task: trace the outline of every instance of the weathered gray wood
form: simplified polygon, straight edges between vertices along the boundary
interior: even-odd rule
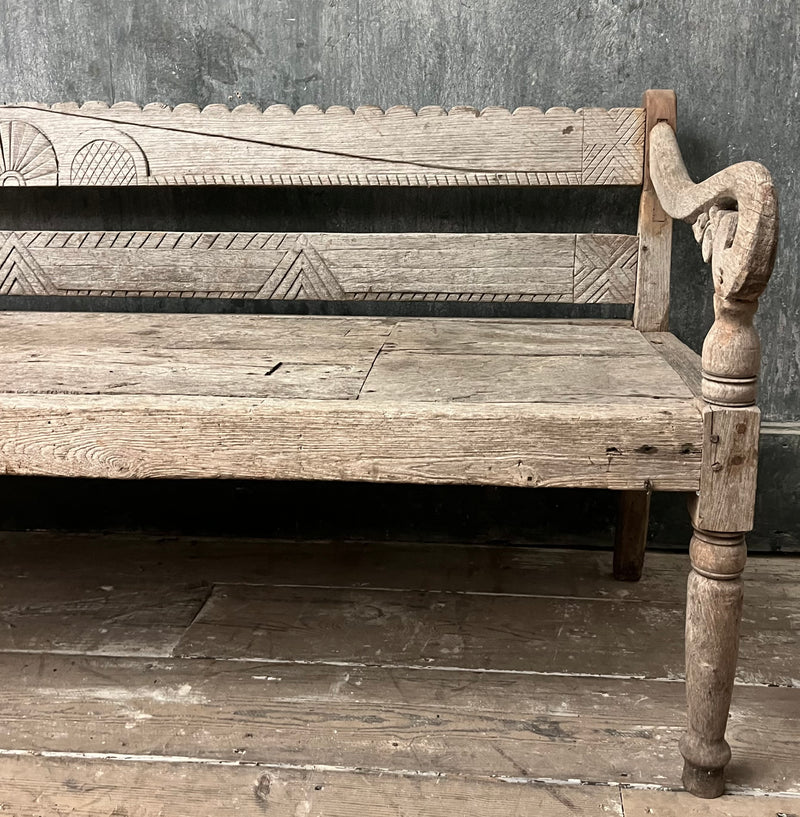
[[[244,656],[265,660],[345,662],[354,665],[384,663],[422,668],[459,667],[466,669],[548,673],[581,673],[678,679],[684,672],[682,593],[673,603],[605,599],[581,600],[555,597],[543,575],[517,596],[433,592],[326,587],[286,587],[219,584],[175,649],[177,655],[192,657],[233,658]],[[791,603],[775,602],[768,611],[749,610],[738,675],[741,682],[792,684],[800,669],[800,657],[784,653],[779,666],[774,657],[781,653],[793,617]],[[333,634],[347,620],[346,632]],[[601,624],[613,620],[614,627]]]
[[[715,322],[704,343],[702,365],[702,395],[709,404],[704,409],[704,463],[700,489],[690,508],[695,530],[691,546],[692,572],[689,579],[686,632],[688,729],[680,744],[685,763],[683,779],[686,789],[700,797],[715,798],[724,791],[724,769],[732,755],[725,734],[735,673],[743,595],[741,575],[746,559],[745,531],[752,529],[760,413],[754,406],[761,347],[752,321],[758,300],[771,274],[777,242],[778,217],[777,202],[769,173],[758,163],[743,163],[722,171],[699,185],[693,185],[683,164],[671,126],[663,122],[653,129],[650,157],[655,188],[667,213],[694,223],[695,236],[702,245],[704,260],[713,263]]]
[[[528,403],[533,400],[544,403],[565,404],[574,402],[592,405],[618,406],[630,402],[643,403],[665,399],[691,401],[691,394],[681,379],[660,356],[636,356],[629,358],[618,356],[552,356],[485,354],[480,353],[451,355],[436,354],[435,345],[430,353],[394,351],[383,351],[377,358],[366,379],[359,400],[372,402],[383,401],[506,403]]]
[[[692,393],[698,398],[702,397],[702,387],[701,360],[700,356],[672,334],[667,332],[656,332],[652,333],[644,333],[644,336],[664,358],[673,370],[678,373]]]
[[[335,595],[338,590],[374,591],[377,602],[386,597],[379,589],[414,591],[409,597],[417,600],[427,590],[462,596],[512,594],[521,598],[547,597],[548,603],[538,603],[542,620],[556,620],[565,604],[587,605],[601,621],[603,609],[590,601],[633,605],[634,609],[621,617],[632,622],[643,602],[658,622],[668,609],[673,629],[661,635],[667,664],[650,666],[651,653],[636,649],[636,673],[679,675],[682,671],[680,623],[686,589],[684,555],[649,552],[647,570],[639,583],[622,585],[611,578],[611,555],[602,551],[445,545],[430,543],[283,542],[222,538],[182,538],[120,534],[84,534],[5,532],[0,537],[4,557],[0,572],[3,589],[0,619],[8,625],[0,631],[0,649],[34,651],[66,650],[87,653],[169,655],[214,584],[314,585]],[[748,615],[745,623],[743,680],[788,684],[797,669],[784,661],[786,637],[793,627],[794,601],[800,589],[800,577],[792,561],[756,557],[748,565]],[[597,656],[618,635],[601,627],[591,654]],[[464,600],[472,610],[481,609],[478,599]],[[574,635],[564,630],[561,643],[567,645]],[[587,628],[594,629],[592,614],[586,612]],[[555,657],[571,654],[563,646]],[[427,615],[418,605],[415,614]]]
[[[701,423],[696,409],[679,400],[629,401],[595,407],[585,404],[430,404],[365,401],[298,400],[134,395],[7,395],[0,396],[0,465],[6,474],[36,474],[122,478],[184,477],[318,479],[514,485],[531,487],[562,485],[636,490],[649,479],[656,490],[696,490],[699,481]]]
[[[443,355],[459,354],[557,356],[561,355],[602,356],[634,356],[649,355],[650,351],[643,343],[643,336],[627,322],[614,324],[610,320],[591,323],[575,323],[518,319],[508,321],[498,320],[470,321],[466,328],[467,319],[450,320],[446,319],[420,321],[400,319],[383,345],[384,352],[395,351],[430,353],[434,351]]]
[[[338,767],[530,778],[677,785],[679,768],[674,758],[684,719],[683,684],[665,682],[458,672],[224,661],[5,654],[0,669],[4,717],[0,724],[0,746],[12,749],[161,755],[273,764],[321,763]],[[741,762],[730,770],[733,785],[777,791],[800,791],[796,746],[799,731],[797,688],[738,687],[729,734]]]
[[[703,397],[710,404],[737,407],[755,404],[756,379],[760,363],[760,343],[752,322],[758,300],[772,273],[778,238],[778,203],[769,172],[757,162],[744,162],[726,169],[697,185],[692,182],[686,170],[671,126],[663,121],[652,129],[650,155],[652,179],[661,202],[668,214],[692,223],[696,238],[702,244],[703,260],[711,262],[715,293],[714,302],[716,320],[703,343]]]
[[[798,802],[796,797],[730,796],[714,801],[700,800],[687,793],[662,791],[656,792],[631,789],[623,789],[621,793],[626,817],[771,817],[781,815],[789,817],[797,812]]]
[[[41,350],[44,356],[56,351],[86,359],[99,351],[127,355],[146,355],[165,360],[172,354],[225,352],[231,357],[267,351],[271,359],[305,363],[347,364],[362,355],[375,354],[398,325],[398,318],[315,316],[311,321],[305,316],[279,315],[152,314],[0,311],[1,350],[9,355]],[[588,329],[588,342],[605,349],[620,341],[616,335],[605,339],[602,329]],[[539,333],[536,322],[519,322],[520,328],[527,324],[542,344],[557,327],[544,322]],[[479,326],[495,322],[459,321],[454,322],[464,334],[480,332]],[[581,340],[583,329],[576,327],[571,353],[578,353],[588,345]],[[430,321],[432,333],[449,324],[445,320]]]
[[[291,399],[353,400],[358,396],[372,360],[348,364],[296,363],[277,359],[265,353],[250,360],[232,360],[228,353],[201,351],[179,354],[126,355],[105,349],[91,357],[49,352],[46,365],[41,365],[42,351],[14,354],[14,360],[9,363],[8,354],[0,354],[3,370],[1,388],[2,392],[36,394],[122,394],[235,396],[256,398]]]
[[[0,311],[0,331],[3,341],[0,351],[11,354],[39,349],[49,354],[53,349],[87,357],[99,349],[116,351],[121,354],[146,354],[168,357],[173,350],[225,351],[234,355],[266,350],[277,359],[289,359],[293,362],[338,364],[351,362],[361,353],[375,353],[382,347],[386,350],[436,352],[449,355],[469,353],[546,356],[562,355],[641,356],[654,357],[652,348],[628,322],[607,320],[568,321],[541,319],[479,319],[356,317],[279,315],[151,314]]]
[[[238,106],[234,112],[223,105],[210,105],[201,112],[198,106],[184,103],[173,110],[153,102],[142,109],[137,104],[88,102],[83,105],[60,103],[51,108],[33,103],[0,107],[0,138],[5,162],[0,170],[0,185],[252,184],[307,185],[565,185],[640,184],[644,134],[644,113],[640,108],[580,109],[553,108],[545,113],[536,108],[518,108],[514,113],[494,106],[480,113],[473,108],[455,107],[448,112],[430,105],[417,112],[401,104],[385,112],[373,106],[361,106],[355,112],[337,105],[324,111],[310,104],[293,113],[286,105],[275,105],[262,112],[253,105]],[[36,147],[21,151],[30,142]]]
[[[232,763],[213,771],[266,762],[262,774],[285,762],[298,772],[315,763],[348,769],[424,772],[449,775],[492,775],[676,786],[678,770],[672,756],[682,720],[682,685],[677,683],[485,671],[389,668],[417,650],[401,639],[385,639],[378,666],[343,665],[342,656],[370,626],[381,629],[380,618],[358,616],[369,607],[344,607],[332,616],[316,614],[312,595],[323,589],[293,588],[307,595],[305,609],[289,619],[297,649],[325,631],[327,650],[341,650],[337,665],[246,661],[246,649],[233,661],[3,654],[0,671],[4,718],[0,724],[0,750],[109,754],[137,769],[125,756],[155,755],[153,765],[182,770],[171,792],[205,786],[213,778],[199,773],[203,763]],[[678,667],[680,612],[679,557],[654,553],[643,586],[628,586],[631,596],[653,594],[663,602],[657,606],[619,595],[614,603],[601,600],[620,586],[597,574],[599,554],[496,548],[436,548],[424,562],[419,544],[385,548],[304,545],[185,540],[179,555],[161,538],[101,537],[90,548],[88,536],[4,533],[4,600],[56,598],[53,614],[79,624],[80,610],[62,605],[67,595],[110,581],[119,592],[150,580],[155,588],[235,575],[244,581],[328,580],[367,581],[457,588],[469,576],[478,594],[428,594],[444,603],[430,606],[440,632],[473,634],[460,653],[448,642],[441,656],[460,662],[479,656],[481,645],[508,629],[497,615],[493,632],[482,635],[482,624],[505,598],[484,593],[528,593],[514,603],[533,603],[538,583],[547,594],[574,596],[550,601],[586,608],[586,622],[576,627],[574,613],[559,617],[563,637],[547,644],[550,657],[584,654],[567,645],[593,632],[605,643],[639,627],[637,615],[664,627],[656,649],[639,649],[644,674],[669,642]],[[729,733],[741,763],[731,771],[734,786],[764,791],[797,791],[800,784],[795,748],[798,726],[797,688],[742,686],[736,689]],[[779,683],[783,672],[797,669],[775,661],[792,630],[796,576],[789,563],[761,558],[755,561],[752,640],[744,639],[745,654],[753,644],[762,652],[752,663]],[[414,630],[412,594],[370,590],[372,610],[407,615],[399,625]],[[277,644],[287,636],[282,617],[271,614],[289,588],[247,587],[268,602],[258,617],[258,626],[269,625]],[[130,806],[143,801],[171,778],[143,771],[132,789]],[[98,804],[118,778],[108,765],[93,785]],[[54,761],[73,767],[75,784],[85,780],[81,758]],[[117,639],[125,628],[124,603],[107,612],[117,618]],[[774,645],[761,641],[771,617],[777,617]],[[542,615],[516,615],[531,631],[538,630]],[[197,758],[191,769],[158,761],[178,757]],[[613,604],[613,628],[602,623],[610,617],[587,608]],[[786,596],[786,604],[768,606],[773,585]],[[227,644],[231,630],[223,621],[215,646]],[[45,767],[38,794],[50,794]],[[221,775],[217,791],[222,797],[229,778]],[[609,645],[604,653],[613,662],[619,652]],[[147,639],[132,621],[131,637]],[[83,792],[74,786],[62,794],[75,798]],[[519,645],[517,652],[536,650],[536,643]],[[333,597],[348,598],[340,589],[326,588]],[[485,615],[476,615],[476,605],[485,604]]]
[[[720,796],[724,790],[724,770],[731,757],[731,749],[725,737],[739,648],[739,632],[743,600],[743,588],[740,573],[744,565],[744,540],[740,535],[730,540],[696,531],[692,541],[692,569],[688,584],[686,622],[686,678],[688,713],[688,730],[681,740],[680,748],[685,760],[683,782],[686,790],[699,797],[712,798]],[[732,557],[720,555],[719,551],[732,551],[738,563],[722,573],[721,561]],[[710,564],[715,571],[708,576],[702,568]],[[705,559],[698,558],[697,550],[704,553]],[[706,554],[710,550],[711,560]]]
[[[448,321],[279,317],[67,314],[60,316],[5,313],[0,320],[9,342],[0,354],[4,433],[0,442],[6,472],[109,476],[237,476],[429,481],[524,485],[571,484],[640,489],[647,479],[660,490],[695,489],[700,456],[700,416],[684,383],[637,332],[618,326],[560,326],[547,322]],[[458,354],[459,366],[453,366],[454,353],[486,347],[500,354]],[[379,352],[399,324],[398,349]],[[401,351],[407,337],[415,351]],[[515,330],[521,333],[515,345],[509,338]],[[562,354],[545,356],[554,345]],[[187,445],[197,454],[187,461]],[[440,336],[444,354],[436,354]]]
[[[685,762],[683,780],[687,790],[700,797],[713,798],[724,792],[724,770],[732,754],[725,737],[736,668],[743,599],[742,573],[746,560],[745,532],[752,528],[754,505],[760,412],[757,407],[731,408],[704,404],[703,467],[699,492],[690,501],[690,510],[694,532],[690,548],[692,569],[688,582],[686,628],[686,659],[688,730],[680,743]]]
[[[169,656],[210,593],[210,587],[199,582],[169,582],[143,579],[144,570],[132,580],[108,570],[103,574],[96,570],[91,583],[79,580],[70,572],[70,580],[35,576],[32,580],[15,582],[3,576],[4,595],[0,610],[3,626],[0,636],[0,651],[68,652],[131,655]]]
[[[3,806],[16,817],[60,817],[67,811],[77,817],[106,817],[113,814],[147,815],[163,814],[175,817],[221,814],[261,817],[266,812],[277,817],[296,817],[300,815],[363,815],[367,817],[405,817],[412,802],[415,817],[449,817],[456,812],[467,817],[505,817],[510,813],[540,815],[544,817],[593,817],[598,813],[622,813],[619,787],[582,787],[574,785],[516,784],[476,777],[376,773],[323,769],[299,769],[256,766],[245,763],[220,766],[209,763],[134,761],[23,756],[0,757],[0,779],[4,780]]]
[[[706,406],[703,410],[704,433],[703,462],[699,495],[693,501],[690,508],[693,525],[697,528],[715,532],[745,532],[752,529],[755,499],[760,416],[760,410],[756,407],[737,409],[725,409],[715,406]]]
[[[520,302],[632,303],[639,239],[625,235],[527,234],[282,233],[70,232],[29,231],[20,233],[0,232],[0,295],[66,295],[178,297],[291,300],[432,300]]]
[[[495,322],[410,319],[398,322],[369,318],[334,319],[281,316],[217,316],[0,313],[0,330],[7,339],[0,351],[0,392],[21,393],[204,395],[242,397],[381,400],[400,404],[407,401],[540,402],[603,404],[614,402],[691,398],[690,391],[640,334],[630,328],[574,327],[534,321]]]
[[[640,241],[637,271],[636,294],[633,319],[635,326],[642,331],[666,331],[669,327],[670,280],[672,239],[672,220],[662,207],[655,192],[650,175],[649,151],[650,133],[657,122],[668,122],[672,128],[676,128],[676,94],[670,90],[647,90],[642,98],[646,117],[646,127],[643,186],[639,209],[638,232]]]

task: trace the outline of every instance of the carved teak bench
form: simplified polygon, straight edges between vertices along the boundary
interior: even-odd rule
[[[0,109],[0,183],[4,186],[79,185],[526,185],[545,186],[634,185],[642,187],[637,234],[425,234],[94,232],[0,232],[0,295],[150,296],[264,299],[633,303],[633,321],[146,314],[8,311],[0,313],[0,466],[5,473],[118,478],[276,478],[608,488],[622,493],[614,565],[617,578],[637,579],[641,571],[651,490],[689,492],[692,537],[686,635],[689,728],[682,741],[685,787],[699,796],[719,796],[730,751],[724,736],[736,664],[746,533],[752,524],[759,422],[755,399],[760,345],[751,320],[771,271],[777,234],[777,203],[768,172],[758,163],[740,163],[697,185],[690,181],[675,141],[675,94],[649,90],[642,108],[519,110],[371,108],[240,108],[119,104],[7,105]],[[672,217],[691,222],[713,274],[716,318],[699,358],[667,331]]]

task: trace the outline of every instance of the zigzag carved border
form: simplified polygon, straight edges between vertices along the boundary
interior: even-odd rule
[[[638,243],[637,236],[612,235],[468,234],[204,233],[133,231],[35,232],[0,233],[0,295],[61,295],[324,300],[632,303],[635,284]]]

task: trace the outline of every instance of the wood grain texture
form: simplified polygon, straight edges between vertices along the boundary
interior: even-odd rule
[[[384,663],[421,669],[445,668],[547,674],[588,674],[680,680],[684,675],[683,627],[685,615],[677,599],[673,603],[620,600],[599,596],[576,603],[572,596],[558,597],[549,589],[546,577],[540,576],[518,594],[433,592],[330,587],[219,584],[175,648],[176,656],[231,659],[243,655],[266,661],[319,661],[357,666]],[[769,615],[751,608],[744,634],[738,681],[750,684],[793,684],[800,670],[800,657],[785,650],[786,633],[793,628],[791,603],[776,600]],[[342,622],[347,622],[346,632],[338,632]]]
[[[697,490],[700,464],[700,419],[695,409],[681,400],[656,400],[649,410],[640,402],[591,408],[585,404],[393,404],[377,401],[297,400],[131,395],[7,395],[0,397],[0,463],[5,473],[118,478],[182,477],[364,480],[421,483],[462,483],[525,486],[563,486],[638,489],[649,479],[656,490]]]
[[[172,817],[209,817],[216,814],[262,817],[265,812],[276,817],[297,817],[301,815],[336,815],[340,817],[405,817],[412,802],[415,817],[449,817],[456,812],[467,817],[521,817],[530,813],[546,817],[594,817],[598,814],[622,814],[619,788],[517,784],[477,777],[373,773],[343,770],[278,768],[266,766],[180,762],[173,763],[24,756],[0,757],[0,779],[14,782],[4,790],[3,807],[16,817],[60,817],[66,812],[81,817],[107,817],[114,814],[139,815],[163,814]]]
[[[400,406],[403,402],[556,403],[608,404],[618,402],[637,402],[655,409],[661,399],[691,400],[691,392],[654,348],[630,327],[570,326],[534,321],[484,321],[264,316],[104,315],[100,313],[7,313],[0,313],[4,344],[0,351],[0,393],[61,394],[156,394],[387,401]]]
[[[548,597],[542,620],[556,620],[567,599],[579,599],[602,620],[601,602],[630,605],[634,610],[621,616],[627,621],[645,607],[672,629],[662,635],[665,657],[638,648],[631,653],[636,674],[679,676],[682,672],[680,625],[686,590],[686,555],[649,552],[644,577],[636,584],[615,582],[611,574],[611,556],[608,552],[548,548],[444,545],[426,542],[269,541],[233,538],[186,538],[136,534],[68,534],[52,532],[4,532],[0,538],[4,558],[0,573],[3,590],[0,617],[8,625],[0,631],[0,650],[59,651],[123,655],[168,656],[214,585],[250,584],[266,587],[315,585],[319,589],[373,593],[371,599],[387,598],[385,591],[410,591],[409,599],[424,598],[425,591],[439,591],[446,597],[463,597],[470,610],[480,609],[480,596]],[[797,670],[791,651],[795,596],[800,592],[800,578],[792,561],[753,557],[747,567],[748,596],[741,679],[748,682],[790,683]],[[566,630],[553,642],[562,644],[557,653],[541,653],[548,662],[570,655],[569,642],[582,634]],[[599,642],[628,637],[611,628],[596,629]],[[413,613],[425,617],[427,608],[417,604]],[[593,613],[585,613],[589,629]]]
[[[359,399],[363,401],[482,403],[526,403],[535,402],[560,404],[577,403],[600,405],[615,405],[663,400],[690,400],[691,396],[684,383],[660,357],[584,356],[557,355],[553,356],[486,354],[478,353],[451,355],[436,354],[435,348],[428,353],[384,350],[377,358],[365,381]]]
[[[700,798],[716,798],[724,793],[724,771],[731,758],[731,747],[725,738],[739,651],[739,639],[743,602],[743,585],[740,575],[743,559],[736,558],[735,568],[725,570],[724,565],[731,551],[737,556],[744,551],[744,538],[738,537],[737,544],[696,531],[692,543],[692,569],[688,581],[686,619],[686,678],[688,727],[680,742],[680,749],[685,761],[683,779],[685,789]],[[698,545],[704,545],[710,556],[701,560],[696,555]]]
[[[745,532],[752,529],[755,499],[760,417],[760,410],[756,407],[741,409],[726,409],[707,405],[703,410],[704,432],[704,448],[700,492],[690,506],[692,521],[696,528],[716,532]]]
[[[337,767],[536,779],[578,779],[588,782],[679,786],[677,742],[684,723],[684,685],[654,681],[518,675],[251,662],[13,654],[7,653],[0,668],[4,717],[0,725],[0,747],[28,751],[98,752],[272,764],[323,764]],[[800,791],[796,746],[798,731],[798,689],[738,686],[728,735],[741,762],[731,769],[731,784],[786,792]]]
[[[229,110],[226,106],[182,104],[172,108],[155,103],[142,107],[126,101],[110,106],[91,101],[82,105],[63,103],[50,107],[35,103],[0,106],[0,132],[6,164],[0,169],[1,185],[242,184],[281,185],[567,185],[640,184],[644,134],[644,112],[638,108],[593,109],[520,108],[512,112],[495,106],[481,111],[461,106],[448,111],[430,105],[416,112],[405,105],[384,110],[364,105],[355,111],[336,105],[324,112],[314,105],[303,106],[295,113],[285,105],[273,105],[263,112],[251,104]],[[11,149],[35,139],[35,153]]]
[[[698,398],[702,398],[701,373],[701,360],[700,356],[671,333],[665,332],[652,332],[643,335],[665,359],[673,370],[679,375],[690,390]]]
[[[562,326],[551,322],[248,316],[2,313],[0,323],[5,339],[2,351],[0,445],[5,472],[134,478],[188,476],[456,482],[533,486],[574,484],[640,489],[648,479],[658,490],[695,490],[700,462],[700,415],[684,382],[635,330],[616,325]],[[384,349],[398,329],[396,346]],[[187,461],[187,447],[197,455]]]
[[[797,814],[800,804],[796,797],[730,796],[713,801],[696,799],[686,792],[660,792],[656,793],[626,789],[621,792],[625,817],[777,817],[781,815],[792,817]]]
[[[742,162],[726,169],[699,184],[692,183],[683,162],[672,127],[666,122],[660,122],[651,131],[650,159],[652,179],[662,205],[668,214],[692,223],[695,236],[702,246],[703,259],[711,263],[715,294],[714,299],[715,321],[703,344],[703,397],[710,404],[735,407],[754,405],[756,396],[756,380],[760,364],[760,342],[752,321],[759,299],[772,273],[778,241],[778,202],[770,174],[760,163]]]
[[[636,292],[634,308],[634,325],[642,331],[666,331],[669,327],[670,282],[672,238],[672,220],[663,209],[655,192],[650,174],[649,157],[650,133],[657,122],[667,122],[674,130],[676,126],[676,96],[673,90],[648,90],[643,97],[646,121],[643,186],[639,209],[638,231],[639,239]]]
[[[631,303],[633,299],[638,240],[635,236],[555,234],[408,234],[288,233],[66,232],[32,231],[20,233],[0,232],[0,295],[66,295],[338,300],[401,300],[610,303]]]

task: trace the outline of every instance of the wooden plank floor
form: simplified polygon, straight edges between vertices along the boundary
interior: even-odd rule
[[[800,590],[800,560],[761,558],[750,561],[741,666],[728,730],[734,753],[728,796],[706,803],[681,793],[677,744],[684,722],[681,645],[686,555],[648,553],[644,581],[634,585],[610,579],[610,554],[596,551],[415,544],[384,545],[28,533],[0,534],[4,557],[0,572],[0,815],[128,815],[311,815],[387,817],[625,815],[629,817],[780,817],[800,814],[800,622],[794,602]]]

